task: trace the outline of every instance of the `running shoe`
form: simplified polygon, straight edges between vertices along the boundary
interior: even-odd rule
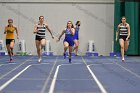
[[[63,57],[64,55],[64,59],[66,59],[66,54],[64,52]]]
[[[69,63],[71,63],[71,58],[69,58]]]
[[[9,63],[11,63],[13,59],[12,56],[9,61]]]
[[[124,60],[126,59],[122,58],[122,62],[126,61]]]
[[[40,63],[42,59],[40,57],[38,60],[39,64]]]

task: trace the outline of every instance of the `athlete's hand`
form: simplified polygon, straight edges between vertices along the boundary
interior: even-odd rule
[[[6,31],[3,33],[6,34]]]
[[[52,36],[52,39],[54,39],[54,36]]]
[[[60,40],[61,39],[57,39],[56,42],[59,42]]]
[[[34,34],[38,32],[36,31],[33,32]]]
[[[126,41],[128,41],[128,38],[126,38]]]

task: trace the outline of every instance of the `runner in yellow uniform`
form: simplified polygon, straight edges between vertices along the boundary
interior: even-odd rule
[[[5,28],[4,34],[6,34],[6,45],[7,49],[10,59],[9,63],[10,62],[12,62],[13,50],[15,41],[14,32],[16,31],[17,36],[17,40],[19,37],[18,36],[18,32],[17,27],[13,25],[13,20],[12,19],[8,19],[8,24]]]

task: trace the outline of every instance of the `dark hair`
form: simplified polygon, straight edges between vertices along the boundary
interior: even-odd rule
[[[77,21],[75,25],[79,24],[80,22],[81,21]]]
[[[8,19],[8,22],[12,21],[13,23],[13,19]]]
[[[67,29],[68,27],[68,22],[71,22],[72,25],[71,28],[74,28],[72,21],[68,21],[67,24]]]
[[[41,17],[45,18],[43,17],[45,16],[39,16],[39,21]]]
[[[122,16],[121,19],[123,18],[127,19],[126,18],[125,16]]]

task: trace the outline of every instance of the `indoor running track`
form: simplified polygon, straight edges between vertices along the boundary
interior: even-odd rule
[[[44,56],[42,62],[40,63],[37,62],[37,56],[14,56],[14,62],[12,63],[8,63],[10,57],[6,56],[0,56],[0,93],[140,93],[140,57],[126,57],[126,59],[125,63],[121,63],[121,58],[117,57],[85,57],[87,56],[79,57],[81,56],[76,57],[72,57],[72,64],[68,64],[68,58],[64,59],[63,60],[63,56]]]

